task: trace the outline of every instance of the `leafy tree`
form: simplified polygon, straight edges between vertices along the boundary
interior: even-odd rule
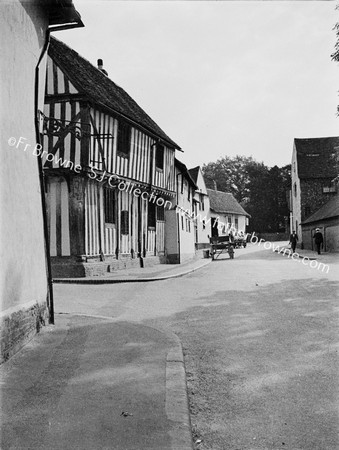
[[[220,159],[216,162],[212,162],[204,165],[202,169],[207,187],[214,190],[216,185],[218,190],[232,193],[239,202],[251,216],[250,223],[248,231],[265,232],[275,232],[284,231],[288,219],[289,211],[287,200],[287,193],[290,188],[290,165],[280,168],[276,166],[270,168],[265,165],[256,161],[252,157],[238,156],[233,158],[226,156]]]
[[[211,162],[203,166],[202,169],[207,188],[212,189],[216,189],[225,192],[230,192],[240,202],[246,201],[248,194],[248,189],[249,177],[247,171],[248,167],[255,166],[259,164],[251,157],[237,155],[233,158],[226,156],[220,159],[215,162]]]

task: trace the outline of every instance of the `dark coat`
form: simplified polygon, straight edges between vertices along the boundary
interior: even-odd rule
[[[316,232],[314,235],[315,244],[323,244],[323,236],[321,232],[319,231],[320,232]]]
[[[298,239],[298,238],[297,234],[291,234],[290,237],[290,243],[297,243]]]

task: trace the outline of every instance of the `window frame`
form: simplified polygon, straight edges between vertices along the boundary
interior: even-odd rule
[[[118,121],[117,134],[117,155],[121,157],[128,158],[129,158],[130,153],[131,139],[131,126],[129,123],[122,121]]]
[[[105,225],[112,226],[116,224],[116,205],[115,190],[112,189],[104,186],[103,191],[104,213]]]

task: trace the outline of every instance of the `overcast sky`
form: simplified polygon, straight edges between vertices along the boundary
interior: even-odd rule
[[[95,65],[98,58],[102,58],[110,78],[126,90],[152,118],[185,152],[177,155],[189,168],[216,160],[223,155],[234,156],[238,154],[251,156],[269,166],[290,164],[294,138],[322,137],[339,135],[336,107],[339,102],[339,64],[330,61],[336,39],[333,26],[339,19],[339,12],[335,10],[336,2],[318,1],[148,1],[73,0],[86,28],[54,33],[55,37],[63,41]]]

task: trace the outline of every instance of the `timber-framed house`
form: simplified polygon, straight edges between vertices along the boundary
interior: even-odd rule
[[[165,209],[175,197],[176,182],[175,177],[175,149],[181,150],[124,90],[113,82],[102,68],[102,61],[98,59],[98,67],[94,66],[75,51],[56,39],[51,38],[48,56],[43,132],[44,136],[43,155],[47,197],[51,257],[55,276],[79,276],[99,274],[116,268],[142,265],[151,260],[165,261],[166,256],[165,241]]]

